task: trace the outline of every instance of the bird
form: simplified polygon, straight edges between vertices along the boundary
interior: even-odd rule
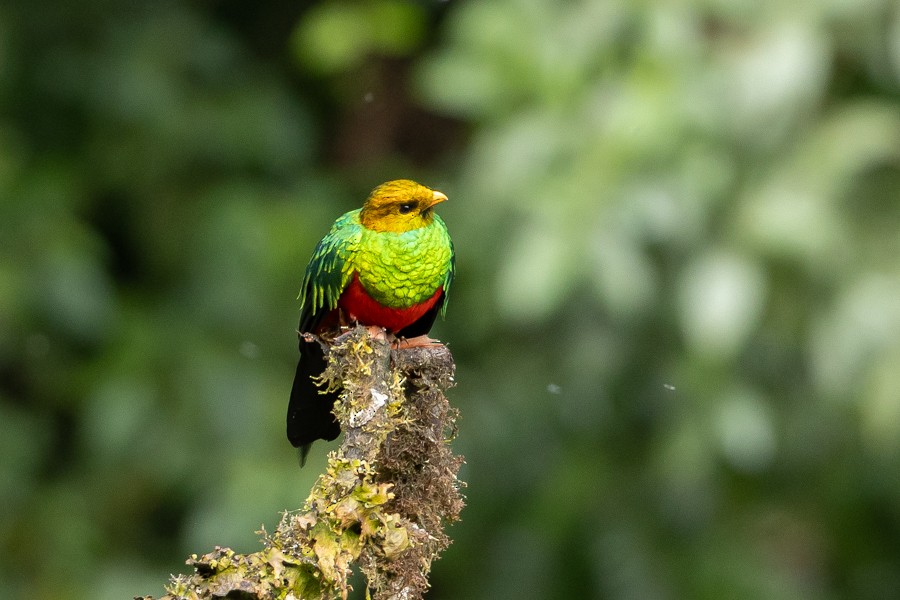
[[[332,441],[340,434],[340,427],[332,412],[339,390],[324,391],[316,383],[326,366],[324,351],[317,339],[327,339],[338,334],[342,326],[357,324],[377,328],[412,345],[434,342],[427,335],[439,314],[445,314],[455,270],[455,250],[446,225],[435,211],[435,206],[447,200],[447,195],[407,179],[398,179],[381,184],[370,193],[361,208],[350,211],[337,218],[330,230],[317,245],[306,268],[300,291],[299,357],[287,411],[287,436],[292,445],[300,449],[300,465],[304,465],[311,445],[316,440]]]

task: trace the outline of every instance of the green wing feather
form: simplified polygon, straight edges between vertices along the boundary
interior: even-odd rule
[[[449,290],[455,274],[456,262],[456,258],[455,249],[451,239],[448,233],[447,237],[450,247],[450,266],[446,274],[442,284],[443,290],[443,299],[440,310],[441,317],[445,319],[449,296]],[[434,218],[446,232],[447,228],[443,220],[439,215],[435,214]]]
[[[318,244],[306,269],[299,297],[301,303],[300,316],[300,332],[314,332],[322,318],[336,308],[341,294],[349,283],[353,273],[352,258],[362,236],[362,227],[358,219],[359,210],[347,212],[337,219],[329,232]]]

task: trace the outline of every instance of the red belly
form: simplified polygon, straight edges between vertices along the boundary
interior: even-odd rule
[[[442,292],[442,287],[438,288],[432,296],[423,302],[406,308],[396,309],[383,306],[370,297],[359,281],[358,276],[355,272],[352,280],[339,299],[339,307],[353,319],[364,325],[376,325],[395,333],[414,323],[434,307]]]

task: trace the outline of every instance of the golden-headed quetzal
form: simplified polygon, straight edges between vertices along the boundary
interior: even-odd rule
[[[328,233],[318,244],[306,269],[300,294],[300,356],[291,393],[287,417],[287,435],[293,445],[300,448],[303,462],[312,442],[318,439],[334,440],[341,430],[331,411],[338,392],[323,393],[314,380],[325,368],[324,354],[319,342],[305,339],[303,333],[329,337],[338,333],[341,326],[355,323],[382,328],[398,337],[408,339],[427,335],[438,313],[445,311],[455,266],[454,249],[445,224],[433,208],[447,199],[446,195],[409,180],[395,180],[383,184],[374,189],[361,208],[346,213],[337,219]]]

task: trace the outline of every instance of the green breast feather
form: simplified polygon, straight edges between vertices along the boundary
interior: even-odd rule
[[[318,245],[306,270],[300,294],[301,306],[301,331],[313,331],[322,316],[337,307],[339,297],[350,281],[354,272],[359,273],[360,282],[372,298],[383,305],[393,308],[405,308],[421,302],[432,296],[439,286],[443,286],[445,295],[441,311],[445,312],[449,288],[453,278],[455,259],[452,243],[443,220],[436,214],[431,225],[402,233],[376,232],[363,227],[359,221],[359,209],[341,215]]]

